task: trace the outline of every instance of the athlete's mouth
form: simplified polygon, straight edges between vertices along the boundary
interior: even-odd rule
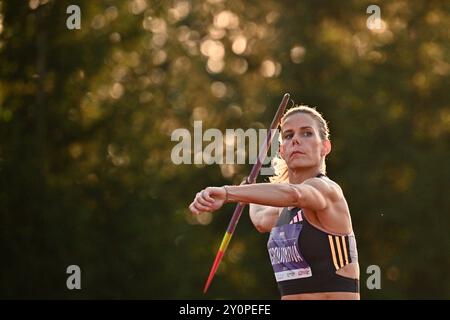
[[[305,153],[300,151],[294,151],[291,153],[291,157],[293,157],[295,155],[305,155]]]

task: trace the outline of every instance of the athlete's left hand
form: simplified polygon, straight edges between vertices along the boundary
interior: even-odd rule
[[[225,202],[226,198],[226,191],[224,187],[207,187],[207,188],[197,193],[195,198],[193,202],[189,206],[190,211],[194,214],[200,214],[204,212],[212,212],[217,210],[221,208]]]

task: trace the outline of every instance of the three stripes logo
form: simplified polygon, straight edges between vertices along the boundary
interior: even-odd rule
[[[300,210],[298,210],[297,214],[291,219],[289,223],[292,224],[293,224],[303,221],[302,212],[301,208]]]
[[[344,236],[328,235],[329,242],[334,266],[336,270],[340,269],[351,262],[351,259],[348,253],[349,251],[349,244],[348,237]]]

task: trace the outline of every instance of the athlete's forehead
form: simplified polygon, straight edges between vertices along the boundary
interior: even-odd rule
[[[303,113],[296,113],[291,115],[290,115],[282,122],[281,126],[282,132],[284,132],[290,130],[306,129],[308,128],[313,129],[317,126],[314,120],[310,115]]]

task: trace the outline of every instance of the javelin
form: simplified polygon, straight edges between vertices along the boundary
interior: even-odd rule
[[[260,150],[257,161],[253,166],[251,171],[244,184],[251,184],[256,182],[256,179],[262,166],[263,160],[266,156],[268,148],[271,144],[273,137],[273,132],[275,131],[279,124],[283,115],[289,100],[290,94],[286,93],[283,98],[273,119],[265,141]],[[203,293],[206,293],[230,241],[240,217],[246,204],[241,203],[239,202],[236,206],[232,217],[218,251],[203,291]]]

